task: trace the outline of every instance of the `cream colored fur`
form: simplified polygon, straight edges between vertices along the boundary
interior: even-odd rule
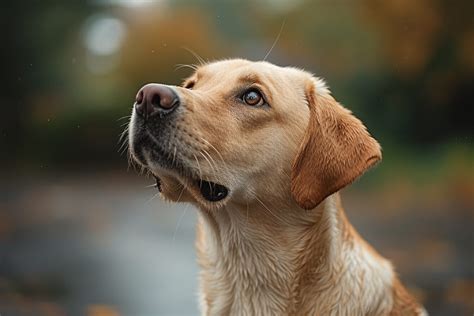
[[[162,180],[162,197],[168,200],[191,202],[200,209],[197,231],[197,247],[200,272],[200,302],[203,315],[424,315],[424,311],[401,285],[390,263],[373,250],[355,231],[345,217],[338,192],[381,158],[380,146],[368,133],[362,123],[333,99],[323,81],[299,69],[279,67],[265,62],[251,62],[243,60],[226,60],[202,66],[184,83],[184,87],[173,87],[182,100],[181,117],[174,127],[175,137],[169,140],[179,158],[197,177],[225,185],[230,191],[228,198],[215,203],[205,200],[193,180],[177,172],[161,167],[146,154],[150,149],[142,148],[147,158],[145,166]],[[232,87],[251,85],[261,90],[268,102],[268,107],[253,108],[238,101]],[[131,123],[131,132],[135,129],[135,113]]]

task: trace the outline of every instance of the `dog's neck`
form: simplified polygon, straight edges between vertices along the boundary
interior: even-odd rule
[[[295,310],[301,311],[318,300],[314,300],[309,305],[301,299],[310,295],[301,295],[302,291],[313,288],[324,289],[331,282],[343,281],[342,270],[347,269],[346,263],[348,251],[363,251],[358,247],[361,243],[365,244],[349,224],[341,207],[338,194],[329,197],[313,210],[307,211],[295,207],[277,209],[267,202],[258,201],[253,205],[228,206],[216,212],[201,211],[197,244],[199,262],[201,266],[201,291],[204,295],[201,302],[208,315],[236,314],[241,315],[270,314],[292,314]],[[369,274],[375,261],[371,256],[375,254],[367,254],[366,262],[362,262],[362,267],[350,266],[354,273]],[[386,267],[375,267],[392,272],[388,262]],[[393,277],[388,272],[387,282]]]

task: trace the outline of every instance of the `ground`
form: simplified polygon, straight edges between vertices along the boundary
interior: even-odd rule
[[[153,180],[138,176],[133,173],[114,172],[9,177],[0,182],[0,315],[149,315],[197,315],[197,268],[194,249],[194,229],[196,210],[187,204],[175,205],[164,203],[156,195],[156,189],[147,185],[153,184]],[[405,284],[423,301],[431,315],[471,315],[474,311],[473,208],[466,200],[448,201],[441,198],[418,200],[392,189],[365,190],[357,187],[343,191],[343,203],[351,221],[361,234],[385,256],[391,259]]]

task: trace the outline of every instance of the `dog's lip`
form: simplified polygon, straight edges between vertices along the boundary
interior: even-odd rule
[[[216,202],[220,201],[224,199],[228,196],[230,190],[225,186],[221,184],[206,180],[200,179],[192,181],[196,186],[201,194],[203,198],[210,202]],[[156,182],[155,187],[162,193],[161,181],[160,177],[153,174]]]
[[[161,181],[161,180],[158,176],[154,175],[152,176],[154,177],[156,182],[155,187],[159,190],[157,191],[162,192]]]

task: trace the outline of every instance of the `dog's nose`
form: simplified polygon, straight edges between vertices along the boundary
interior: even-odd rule
[[[138,114],[146,119],[154,115],[159,113],[163,114],[167,114],[173,111],[180,104],[179,99],[175,92],[172,89],[165,85],[157,84],[147,84],[138,91],[136,98],[135,109]]]

